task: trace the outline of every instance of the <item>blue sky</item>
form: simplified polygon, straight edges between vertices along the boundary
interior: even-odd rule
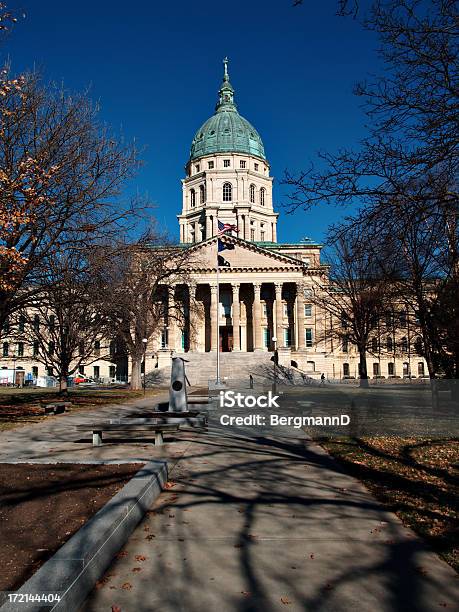
[[[139,0],[130,3],[104,0],[65,2],[61,0],[10,0],[7,6],[24,8],[26,15],[0,50],[10,57],[14,72],[37,65],[48,80],[62,81],[71,91],[90,87],[91,97],[100,102],[102,119],[144,148],[144,165],[130,188],[147,195],[155,203],[158,220],[176,236],[178,232],[176,217],[181,207],[181,180],[194,133],[213,112],[222,75],[222,59],[226,54],[230,59],[229,71],[240,113],[255,125],[262,137],[275,181],[274,200],[280,213],[278,241],[297,241],[305,236],[322,241],[327,226],[347,211],[321,205],[311,211],[286,215],[283,210],[286,188],[279,183],[285,169],[296,170],[307,166],[318,150],[334,151],[341,147],[356,146],[364,133],[364,116],[352,91],[354,83],[376,69],[375,39],[355,21],[335,16],[336,0],[306,1],[303,6],[293,7],[291,0],[260,0],[221,2],[211,0],[166,2]]]

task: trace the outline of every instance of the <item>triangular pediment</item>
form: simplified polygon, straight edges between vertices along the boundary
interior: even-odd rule
[[[234,269],[279,270],[302,270],[302,264],[294,259],[260,247],[255,244],[236,237],[224,236],[220,241],[235,248],[231,249],[226,249],[218,253],[224,261],[220,260],[220,266]],[[217,248],[217,237],[213,237],[190,247],[193,253],[192,260],[193,261],[192,268],[196,270],[208,270],[216,268]]]

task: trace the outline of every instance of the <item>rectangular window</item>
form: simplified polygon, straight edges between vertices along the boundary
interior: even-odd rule
[[[375,376],[379,376],[380,374],[380,365],[378,362],[374,362],[373,365],[373,375]]]
[[[310,347],[309,348],[313,346],[313,329],[311,328],[306,328],[305,331],[305,343],[306,347]]]
[[[263,302],[262,305],[262,313],[263,317],[267,317],[268,315],[267,305],[266,302]]]
[[[284,328],[284,346],[286,347],[290,347],[291,345],[291,330],[290,328],[286,328],[285,330]]]
[[[312,317],[312,304],[305,304],[304,307],[304,316],[308,318]]]
[[[166,349],[168,346],[167,330],[165,329],[164,328],[161,332],[161,347],[162,349]]]
[[[230,167],[230,161],[229,159],[225,159],[223,162],[223,166],[226,168]]]
[[[38,341],[34,341],[33,344],[33,355],[34,357],[38,356],[39,350],[39,343]]]
[[[38,332],[39,331],[40,321],[39,316],[36,314],[34,317],[34,321],[33,326],[34,324],[34,330]]]
[[[208,164],[208,169],[213,169],[214,167],[214,161],[209,161]]]
[[[48,353],[51,357],[54,354],[55,346],[54,342],[52,340],[48,345]]]
[[[257,163],[255,163],[254,166],[255,171],[258,171],[259,169],[259,164]]]
[[[347,353],[348,351],[348,344],[349,342],[347,336],[344,336],[342,339],[342,352]]]
[[[8,342],[4,342],[3,345],[3,357],[8,357],[9,351],[9,346]]]
[[[199,173],[200,171],[200,166],[198,165],[196,165],[195,168],[196,173]]]
[[[80,364],[79,369],[80,374],[84,374],[85,372],[85,366]]]
[[[17,353],[18,357],[23,357],[24,355],[24,344],[23,342],[19,342],[17,345]]]
[[[100,377],[100,367],[98,366],[94,366],[93,369],[93,376],[95,379],[99,379]]]
[[[54,370],[52,369],[54,368],[50,366],[46,368],[47,372],[48,377],[49,376],[53,376]]]
[[[418,365],[418,376],[424,376],[425,372],[424,368],[424,364],[423,362],[419,362]]]
[[[250,231],[250,237],[251,241],[255,241],[255,231],[256,230],[252,229]]]
[[[269,348],[269,328],[265,327],[263,329],[263,344],[265,348]]]
[[[96,340],[94,344],[94,353],[96,357],[100,356],[100,341],[98,340]]]
[[[283,305],[283,317],[286,318],[287,318],[289,313],[288,308],[288,306],[285,302]]]
[[[244,160],[240,160],[240,167],[241,169],[245,169],[246,167],[246,161]]]
[[[32,369],[32,374],[33,378],[37,378],[38,376],[38,368],[37,366],[33,366]]]
[[[265,233],[266,232],[262,231],[260,233],[260,239],[263,243],[265,240]]]
[[[394,362],[389,362],[388,365],[388,376],[394,376],[395,372]]]
[[[112,365],[110,365],[109,368],[109,377],[112,378],[116,378],[116,366]]]
[[[19,319],[18,331],[22,333],[25,331],[25,318],[22,314]]]

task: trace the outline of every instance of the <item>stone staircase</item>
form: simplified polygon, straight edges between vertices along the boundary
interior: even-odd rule
[[[222,380],[233,386],[248,387],[250,374],[253,378],[255,387],[272,383],[274,376],[274,370],[271,358],[273,354],[268,352],[231,352],[227,353],[220,353],[220,375]],[[214,381],[216,377],[216,353],[198,353],[191,352],[181,355],[186,361],[186,373],[191,386],[202,386],[207,387],[210,380]],[[281,365],[277,367],[276,378],[278,383],[290,385],[306,385],[316,383],[313,379],[296,368]],[[167,366],[147,373],[147,385],[169,385],[171,368]]]

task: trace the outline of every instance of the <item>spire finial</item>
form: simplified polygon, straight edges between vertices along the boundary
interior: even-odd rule
[[[229,63],[228,57],[225,57],[223,61],[224,67],[224,81],[229,81],[228,68],[228,61]]]

